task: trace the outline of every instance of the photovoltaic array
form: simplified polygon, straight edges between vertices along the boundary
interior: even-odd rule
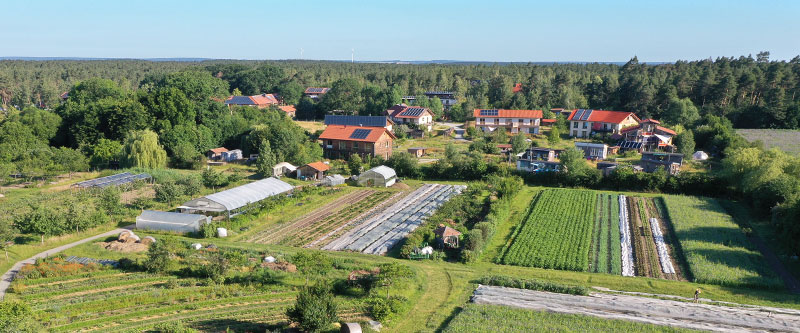
[[[412,107],[408,108],[399,115],[403,116],[407,116],[416,117],[420,115],[424,112],[425,108]]]
[[[349,138],[354,139],[366,139],[367,136],[371,133],[371,129],[355,129]]]
[[[497,109],[487,109],[485,110],[480,110],[480,115],[483,116],[498,116],[499,112]]]

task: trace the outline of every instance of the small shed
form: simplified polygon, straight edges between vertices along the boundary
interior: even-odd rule
[[[510,144],[497,144],[497,146],[500,151],[500,153],[505,154],[507,154],[511,152],[512,150],[512,145]]]
[[[333,175],[325,176],[322,181],[322,185],[325,186],[335,186],[344,184],[346,179],[342,176],[338,174]]]
[[[297,167],[287,162],[280,162],[273,167],[273,176],[277,178],[279,178],[285,175],[289,175],[294,172],[296,171]]]
[[[609,153],[609,146],[605,144],[596,143],[580,142],[575,142],[575,147],[584,151],[584,157],[588,159],[606,159]]]
[[[395,170],[386,166],[382,165],[365,171],[359,175],[358,180],[358,184],[361,186],[365,186],[388,187],[393,185],[396,181],[397,176]]]
[[[443,224],[440,224],[437,229],[434,230],[434,234],[436,235],[436,239],[440,246],[450,248],[458,248],[459,244],[458,240],[461,233],[458,231]]]
[[[222,159],[222,153],[227,152],[229,151],[224,147],[217,147],[219,148],[214,148],[209,150],[206,152],[206,156],[208,160],[217,161]]]
[[[196,214],[189,214],[181,213],[144,210],[136,219],[136,228],[142,230],[157,230],[179,232],[195,232],[200,231],[204,223],[210,223],[211,218],[204,215]]]
[[[618,166],[618,164],[613,162],[598,162],[597,165],[597,169],[601,171],[603,176],[607,176],[611,174]]]
[[[330,170],[330,165],[320,161],[307,164],[296,169],[296,175],[298,179],[321,180],[324,176],[325,171]]]
[[[427,153],[427,148],[423,147],[413,147],[408,149],[408,153],[416,157],[417,158],[419,158],[423,156]]]

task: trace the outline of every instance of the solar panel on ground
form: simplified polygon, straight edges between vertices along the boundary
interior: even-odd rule
[[[592,109],[588,109],[587,111],[586,109],[581,119],[583,121],[589,120],[588,119],[593,111]]]
[[[152,177],[148,174],[144,173],[136,175],[130,173],[126,172],[110,176],[98,178],[77,183],[73,186],[85,188],[91,187],[104,188],[109,186],[113,186],[120,185],[132,182],[138,180],[148,179]]]
[[[349,138],[354,139],[366,139],[367,136],[371,133],[371,129],[355,129]]]
[[[486,110],[480,110],[480,115],[485,116],[497,116],[499,113],[497,109],[488,109]]]

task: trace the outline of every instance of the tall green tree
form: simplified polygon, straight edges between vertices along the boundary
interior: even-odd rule
[[[273,168],[277,163],[269,141],[265,139],[263,139],[260,144],[258,157],[256,161],[256,167],[258,171],[262,176],[267,177],[271,177],[273,174]]]
[[[676,147],[678,152],[684,154],[685,158],[689,158],[695,150],[695,144],[693,132],[690,130],[686,130],[674,137],[674,143]]]
[[[350,172],[351,175],[356,175],[360,174],[362,167],[363,162],[361,158],[358,154],[351,154],[351,155],[348,161],[348,168]]]
[[[165,151],[159,143],[157,134],[149,130],[133,131],[126,137],[122,155],[123,157],[123,165],[130,167],[153,168],[162,168],[166,166],[167,157]]]

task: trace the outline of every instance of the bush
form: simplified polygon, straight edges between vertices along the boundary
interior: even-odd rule
[[[198,331],[194,329],[186,327],[181,322],[177,321],[172,322],[160,323],[154,326],[153,331],[163,333],[193,333]]]
[[[374,297],[368,300],[370,314],[375,320],[383,322],[390,318],[393,314],[401,313],[407,303],[407,298],[400,296],[392,296],[387,299],[380,297]]]
[[[483,248],[484,242],[483,231],[476,229],[472,229],[465,235],[464,240],[464,249],[471,251],[478,251]]]
[[[4,302],[0,302],[0,332],[39,332],[41,329],[40,325],[36,320],[30,307],[21,301],[6,301]]]
[[[149,247],[147,256],[142,265],[145,270],[152,273],[162,273],[166,272],[171,264],[172,260],[171,258],[172,254],[168,248],[167,244],[163,241],[154,243]]]
[[[288,309],[286,314],[290,321],[296,323],[303,330],[311,332],[317,332],[328,328],[334,322],[338,321],[337,310],[337,305],[330,290],[323,282],[314,286],[304,288],[298,295],[294,306]]]

